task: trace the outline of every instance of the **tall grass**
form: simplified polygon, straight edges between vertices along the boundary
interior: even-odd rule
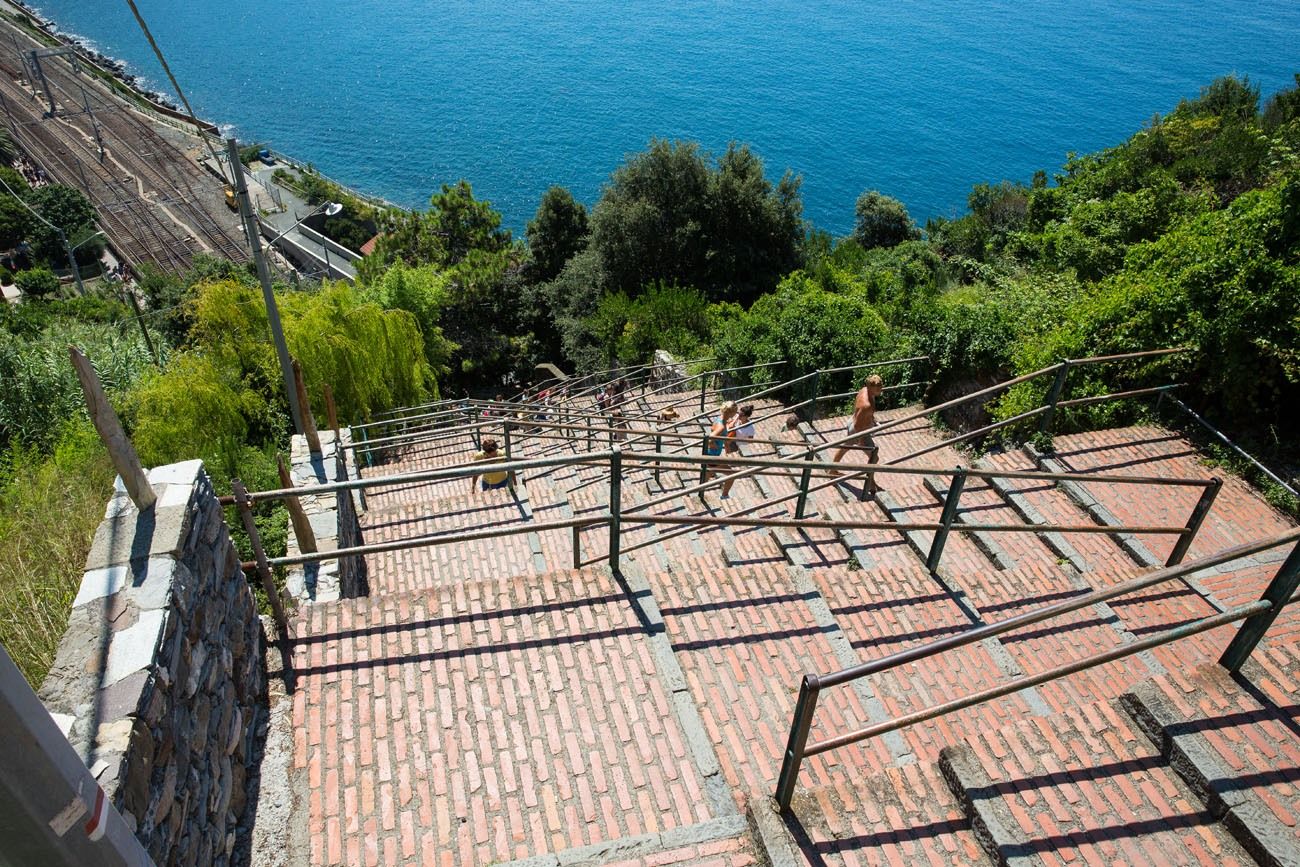
[[[51,665],[79,586],[92,537],[110,496],[114,475],[108,456],[87,421],[65,428],[51,456],[44,457],[32,450],[14,449],[0,458],[0,640],[34,689],[40,685]]]

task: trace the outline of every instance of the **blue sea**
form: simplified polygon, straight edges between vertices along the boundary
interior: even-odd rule
[[[653,137],[691,139],[717,154],[733,140],[751,144],[774,179],[787,169],[802,177],[806,218],[837,235],[850,231],[857,194],[875,188],[902,200],[917,220],[962,214],[973,182],[1029,179],[1036,169],[1058,170],[1069,151],[1086,152],[1114,144],[1224,73],[1248,74],[1268,94],[1289,85],[1300,66],[1300,4],[1292,0],[1189,0],[849,2],[630,0],[610,4],[572,0],[312,0],[137,1],[197,112],[247,140],[265,142],[362,191],[408,206],[423,206],[439,184],[465,178],[503,214],[506,225],[521,230],[547,186],[560,183],[590,205],[613,170]],[[163,90],[165,79],[123,0],[37,0],[42,12]]]

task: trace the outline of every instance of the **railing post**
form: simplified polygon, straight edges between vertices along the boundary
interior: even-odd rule
[[[1166,567],[1177,565],[1181,562],[1192,544],[1222,485],[1222,480],[1218,477],[1212,477],[1210,485],[1204,488],[1199,500],[1194,507],[1186,525],[1187,532],[1179,536],[1166,562]]]
[[[821,683],[817,674],[805,674],[802,681],[775,793],[775,799],[780,812],[788,812],[814,715]]]
[[[257,571],[272,611],[281,639],[286,641],[291,638],[285,613],[279,592],[275,585],[269,563],[260,539],[251,508],[251,500],[245,487],[237,477],[232,480],[232,489],[244,528],[249,538],[255,557]]]
[[[795,517],[799,519],[804,518],[808,499],[812,472],[811,465],[802,470],[799,488],[799,496],[796,504]],[[805,456],[805,460],[810,462],[814,460],[815,455],[814,451],[810,449]]]
[[[1280,612],[1300,585],[1300,543],[1296,543],[1261,597],[1273,604],[1271,608],[1247,618],[1220,659],[1219,664],[1230,672],[1237,673],[1270,628]]]
[[[967,470],[959,465],[955,470],[946,496],[941,519],[941,528],[936,531],[926,563],[927,567],[932,573],[937,571],[947,539],[956,516],[959,501],[967,475]]]
[[[609,498],[610,514],[609,537],[609,560],[611,569],[616,573],[620,571],[621,529],[621,487],[622,477],[621,470],[622,460],[621,447],[614,446],[610,460],[610,491]]]
[[[1047,410],[1043,415],[1040,425],[1040,432],[1050,436],[1056,406],[1063,392],[1070,368],[1071,361],[1067,359],[1060,362],[1056,376],[1049,391],[1046,402]]]
[[[654,470],[654,479],[656,484],[661,486],[661,481],[660,477],[661,471],[661,460],[656,458]],[[657,432],[655,436],[655,450],[657,454],[662,454],[662,434]]]
[[[476,448],[481,449],[481,432],[478,426],[481,416],[479,411],[476,407],[472,413],[472,423],[474,426],[472,430],[472,437]]]
[[[703,484],[707,479],[711,467],[706,463],[701,464],[698,483]],[[709,448],[709,442],[711,438],[709,434],[705,434],[702,440],[702,454],[707,457]]]
[[[508,418],[503,424],[504,455],[507,461],[511,459],[512,447],[512,439],[511,435],[512,425]]]
[[[572,531],[573,568],[577,569],[581,568],[581,525],[574,525]]]
[[[706,403],[706,391],[708,379],[708,373],[701,375],[700,409],[700,412],[704,412]]]
[[[809,423],[813,424],[817,419],[819,388],[821,370],[815,371],[812,378],[811,393],[811,397],[809,405]]]

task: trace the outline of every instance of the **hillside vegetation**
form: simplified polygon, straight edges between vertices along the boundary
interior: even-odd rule
[[[656,140],[616,169],[590,211],[559,186],[546,191],[522,240],[501,227],[501,217],[464,182],[442,187],[422,212],[367,212],[383,233],[373,254],[361,262],[357,287],[331,283],[277,292],[291,352],[302,361],[315,414],[323,419],[323,385],[331,384],[345,425],[380,410],[436,396],[500,391],[529,382],[539,361],[581,371],[648,360],[656,347],[733,366],[787,359],[782,379],[811,369],[914,354],[929,354],[933,399],[1042,367],[1061,359],[1164,346],[1188,346],[1190,353],[1106,370],[1107,385],[1082,370],[1071,382],[1074,393],[1181,380],[1186,400],[1271,459],[1287,459],[1283,424],[1300,393],[1300,83],[1263,104],[1250,81],[1222,78],[1110,149],[1070,158],[1055,176],[975,185],[965,217],[918,226],[888,192],[866,190],[857,203],[855,233],[837,239],[804,224],[797,176],[769,180],[761,159],[743,144],[713,156],[692,143]],[[238,475],[253,489],[275,487],[274,454],[288,445],[288,414],[259,291],[249,271],[201,256],[185,279],[146,273],[138,286],[159,358],[152,358],[127,307],[109,295],[69,301],[50,295],[0,309],[0,445],[0,637],[34,684],[45,675],[112,473],[85,419],[65,348],[75,342],[90,355],[147,465],[201,456],[222,490]],[[1109,404],[1061,418],[1061,425],[1116,424],[1144,410],[1139,405]],[[1012,390],[992,411],[1007,418],[1040,399],[1044,382]],[[258,517],[269,547],[283,545],[285,516],[268,507]]]

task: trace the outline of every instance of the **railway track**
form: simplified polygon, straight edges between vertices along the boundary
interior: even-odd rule
[[[222,185],[159,133],[152,123],[103,90],[95,79],[77,74],[63,59],[46,58],[42,68],[51,93],[61,110],[59,117],[44,118],[45,105],[33,99],[33,92],[10,75],[0,74],[0,114],[18,142],[55,181],[80,189],[95,206],[102,228],[119,256],[134,267],[147,263],[176,274],[189,269],[194,253],[202,251],[243,263],[249,258],[242,234],[225,208]]]

